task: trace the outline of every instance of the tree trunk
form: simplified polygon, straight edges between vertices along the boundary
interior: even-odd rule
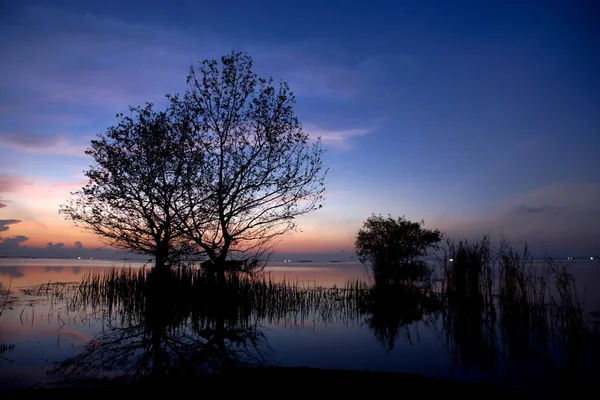
[[[217,265],[216,263],[217,283],[218,287],[224,287],[225,285],[225,264],[221,262],[220,261]]]
[[[155,256],[155,269],[158,271],[169,271],[171,266],[170,265],[168,261],[168,249],[163,249],[159,248],[156,253]],[[163,247],[165,246],[160,246]]]
[[[168,361],[162,347],[162,345],[166,339],[166,329],[171,319],[170,310],[171,312],[172,297],[169,291],[170,287],[169,272],[163,264],[162,270],[157,268],[149,273],[147,277],[146,305],[144,319],[145,326],[150,335],[150,340],[152,360],[151,374],[154,378],[158,378],[164,375],[165,361]]]
[[[168,265],[166,265],[166,257],[165,257],[162,255],[157,254],[155,258],[155,269],[158,271],[163,271],[168,270]]]

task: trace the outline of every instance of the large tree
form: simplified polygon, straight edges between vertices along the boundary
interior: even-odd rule
[[[73,194],[68,204],[62,205],[59,212],[76,224],[100,236],[108,245],[141,254],[154,256],[157,269],[166,268],[179,257],[186,240],[176,220],[183,214],[177,211],[184,202],[185,187],[189,182],[188,177],[198,173],[194,169],[202,165],[198,158],[202,154],[190,152],[193,147],[184,115],[178,114],[169,106],[166,111],[156,111],[150,102],[144,106],[132,108],[130,116],[117,115],[118,124],[109,128],[92,141],[86,152],[93,160],[93,165],[84,173],[89,183]]]
[[[286,83],[274,85],[272,79],[259,78],[252,70],[252,58],[245,53],[232,53],[219,60],[204,60],[196,71],[193,67],[188,77],[189,90],[182,96],[167,96],[170,101],[165,111],[155,112],[152,106],[133,108],[131,117],[119,115],[119,124],[100,135],[86,152],[95,161],[86,174],[90,183],[73,194],[70,203],[61,207],[60,212],[68,219],[102,237],[109,245],[155,257],[158,268],[181,256],[197,255],[206,259],[205,265],[223,277],[227,268],[249,271],[263,266],[279,236],[296,228],[296,218],[320,207],[323,198],[325,173],[320,139],[313,140],[303,131],[294,111],[295,100]]]
[[[323,152],[319,138],[313,141],[302,129],[294,110],[295,99],[286,83],[274,84],[272,79],[259,78],[252,70],[253,59],[245,53],[232,53],[219,60],[203,60],[197,69],[192,67],[188,79],[189,89],[181,99],[175,99],[173,103],[180,113],[190,116],[193,126],[194,143],[203,155],[202,175],[197,177],[194,185],[187,186],[189,203],[193,207],[187,218],[182,216],[183,230],[221,275],[228,264],[240,269],[259,268],[266,259],[277,237],[296,228],[295,218],[321,207],[325,172],[321,157]]]

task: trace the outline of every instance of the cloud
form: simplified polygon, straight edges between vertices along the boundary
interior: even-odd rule
[[[514,208],[511,212],[511,214],[519,216],[524,214],[527,215],[549,215],[547,216],[554,215],[559,215],[564,212],[569,210],[565,207],[558,207],[545,205],[540,207],[528,207],[524,205],[521,205]]]
[[[4,203],[0,203],[0,208],[5,208],[6,206],[6,204]]]
[[[128,22],[119,18],[70,12],[54,7],[38,7],[27,7],[20,17],[19,24],[8,25],[3,33],[3,55],[14,62],[0,64],[0,76],[12,78],[0,81],[0,110],[10,110],[0,138],[0,146],[35,153],[61,154],[85,157],[85,147],[70,139],[71,135],[79,137],[82,125],[87,132],[106,127],[117,111],[126,111],[128,106],[150,101],[165,101],[164,94],[184,90],[187,71],[191,62],[207,58],[217,58],[231,50],[231,43],[219,36],[208,32]],[[300,46],[249,45],[243,46],[254,58],[259,73],[287,81],[297,95],[343,99],[355,96],[367,88],[373,66],[364,60],[349,66],[330,55],[318,55],[314,47],[304,48]],[[351,138],[364,134],[367,130],[355,128],[341,131],[325,131],[323,136],[332,146],[348,148]],[[198,34],[202,34],[202,41],[198,41]]]
[[[48,242],[45,247],[37,247],[33,245],[24,245],[22,244],[30,239],[25,236],[13,236],[15,237],[0,238],[0,255],[10,257],[32,257],[43,258],[47,257],[74,258],[80,257],[83,259],[89,258],[98,259],[116,259],[147,260],[148,256],[133,253],[108,247],[94,248],[86,248],[82,243],[78,241],[74,243],[74,247],[67,247],[62,243],[53,244],[53,242]],[[5,268],[0,268],[0,272]]]
[[[308,97],[321,97],[337,99],[347,99],[356,97],[368,87],[368,81],[369,77],[362,65],[349,66],[336,62],[329,52],[326,57],[317,55],[314,51],[305,50],[299,45],[288,45],[284,47],[267,45],[255,45],[249,47],[250,51],[255,54],[258,65],[277,72],[275,78],[285,80],[296,95]]]
[[[359,76],[352,70],[339,66],[307,64],[292,70],[284,75],[294,93],[303,96],[315,96],[341,98],[344,99],[355,97],[364,90],[364,86]]]
[[[53,182],[39,177],[29,177],[18,175],[6,175],[0,174],[0,193],[25,194],[25,197],[21,196],[18,200],[20,205],[27,204],[37,204],[36,207],[44,208],[48,206],[55,207],[47,201],[51,198],[55,198],[61,201],[65,199],[70,192],[80,189],[88,183],[88,179],[82,179],[77,176],[77,180]],[[12,203],[11,201],[0,199],[1,202]],[[42,205],[38,200],[44,199]]]
[[[21,176],[16,175],[0,174],[0,193],[11,193],[16,191],[22,187],[22,186],[31,184],[31,180]]]
[[[600,182],[596,181],[590,181],[588,182],[559,182],[532,190],[525,193],[519,194],[509,197],[503,201],[502,205],[507,206],[518,204],[526,204],[533,208],[551,205],[555,206],[580,209],[596,209],[600,208]]]
[[[335,130],[333,129],[324,129],[311,124],[304,124],[304,130],[313,138],[321,137],[323,144],[327,145],[340,150],[348,150],[352,148],[356,145],[355,140],[357,138],[368,134],[376,130],[372,128],[356,128]]]
[[[57,136],[50,137],[46,136],[37,136],[24,133],[8,133],[4,132],[0,134],[0,147],[8,148],[35,153],[46,153],[86,157],[85,151],[88,146],[82,145],[75,145],[69,142],[65,137]]]
[[[474,217],[469,221],[446,221],[442,227],[451,236],[465,237],[471,239],[479,238],[484,234],[489,233],[497,239],[504,237],[510,243],[518,247],[527,243],[530,249],[539,256],[546,254],[553,256],[583,256],[600,253],[600,182],[586,182],[584,183],[558,183],[507,198],[496,204],[497,209],[490,210],[485,214]]]
[[[5,76],[12,76],[14,82],[6,82],[10,93],[14,93],[13,102],[8,104],[8,95],[1,106],[13,105],[18,110],[45,105],[51,109],[53,114],[57,112],[77,114],[75,110],[84,106],[101,106],[115,110],[145,101],[161,98],[178,87],[185,88],[185,74],[193,56],[198,59],[197,52],[208,49],[206,45],[198,45],[197,41],[182,32],[162,27],[131,23],[115,18],[104,17],[91,14],[78,14],[52,7],[29,7],[23,14],[20,24],[8,27],[3,34],[5,44],[4,55],[15,62],[0,64],[0,72]],[[176,87],[173,82],[180,82]]]
[[[550,205],[546,205],[539,207],[530,207],[523,205],[512,208],[506,215],[503,224],[507,229],[516,230],[523,233],[540,231],[577,229],[581,230],[590,225],[586,220],[591,221],[598,219],[593,215],[589,215],[588,211]]]
[[[0,241],[0,249],[16,249],[20,248],[20,244],[28,240],[29,240],[29,238],[25,236],[21,235],[9,238],[5,238]]]
[[[0,220],[0,232],[8,231],[9,227],[8,225],[16,224],[21,222],[23,221],[12,219],[8,220]]]

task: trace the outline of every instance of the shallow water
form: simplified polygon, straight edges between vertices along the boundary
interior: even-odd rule
[[[268,365],[301,366],[414,373],[451,379],[485,382],[513,387],[538,385],[545,386],[553,379],[564,375],[561,365],[573,351],[552,345],[544,358],[530,351],[515,351],[515,343],[503,339],[501,334],[488,341],[480,327],[472,326],[472,320],[459,313],[450,320],[446,314],[438,312],[402,312],[398,315],[389,315],[384,305],[376,304],[370,310],[334,306],[327,314],[319,307],[307,307],[308,313],[287,309],[279,318],[256,316],[257,328],[264,337],[266,346],[261,356]],[[69,308],[68,299],[76,284],[92,271],[108,271],[112,267],[141,268],[143,263],[91,260],[0,259],[0,345],[4,345],[0,354],[0,388],[7,389],[50,383],[54,379],[46,374],[58,363],[81,354],[90,340],[106,335],[115,326],[123,327],[124,323],[118,311],[88,306],[78,309]],[[359,263],[272,263],[266,269],[272,280],[294,282],[301,286],[343,287],[347,281],[365,278],[364,269]],[[586,262],[573,262],[570,270],[575,278],[585,315],[600,308],[600,268],[597,264]],[[596,371],[588,367],[598,360],[583,357],[568,371],[590,371],[590,380]],[[487,358],[481,353],[490,347],[483,344],[478,348],[476,342],[481,339],[493,344],[495,354]],[[556,368],[547,370],[548,360],[556,364]]]

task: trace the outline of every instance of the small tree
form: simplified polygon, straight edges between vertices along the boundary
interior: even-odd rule
[[[424,222],[412,222],[402,217],[395,219],[390,216],[386,217],[372,215],[365,222],[356,237],[355,247],[359,261],[369,268],[376,281],[398,280],[405,281],[414,281],[424,277],[427,271],[426,264],[417,258],[427,256],[429,249],[437,249],[442,236],[439,230],[430,230],[423,228]]]
[[[182,231],[176,230],[179,225],[176,220],[181,213],[175,210],[180,208],[191,167],[202,165],[188,157],[191,144],[186,128],[179,115],[170,110],[155,112],[150,102],[144,107],[131,108],[131,117],[118,114],[119,123],[98,136],[98,140],[93,140],[85,153],[93,158],[94,164],[84,174],[90,180],[81,190],[74,192],[68,204],[61,206],[59,212],[76,224],[98,235],[109,245],[141,254],[154,256],[157,269],[169,268],[169,263],[177,259],[185,241]]]
[[[276,237],[296,228],[295,218],[321,207],[325,173],[321,157],[323,152],[319,138],[311,144],[308,135],[304,133],[294,111],[295,99],[285,82],[275,86],[272,79],[259,78],[252,70],[252,58],[244,53],[233,53],[221,58],[220,63],[215,60],[202,61],[198,70],[192,68],[188,77],[189,89],[183,98],[174,102],[182,114],[189,115],[194,122],[192,130],[197,151],[203,154],[202,175],[195,178],[195,184],[186,187],[191,211],[187,217],[182,217],[183,228],[192,242],[207,256],[209,264],[222,276],[226,268],[248,270],[261,267],[267,259]]]

